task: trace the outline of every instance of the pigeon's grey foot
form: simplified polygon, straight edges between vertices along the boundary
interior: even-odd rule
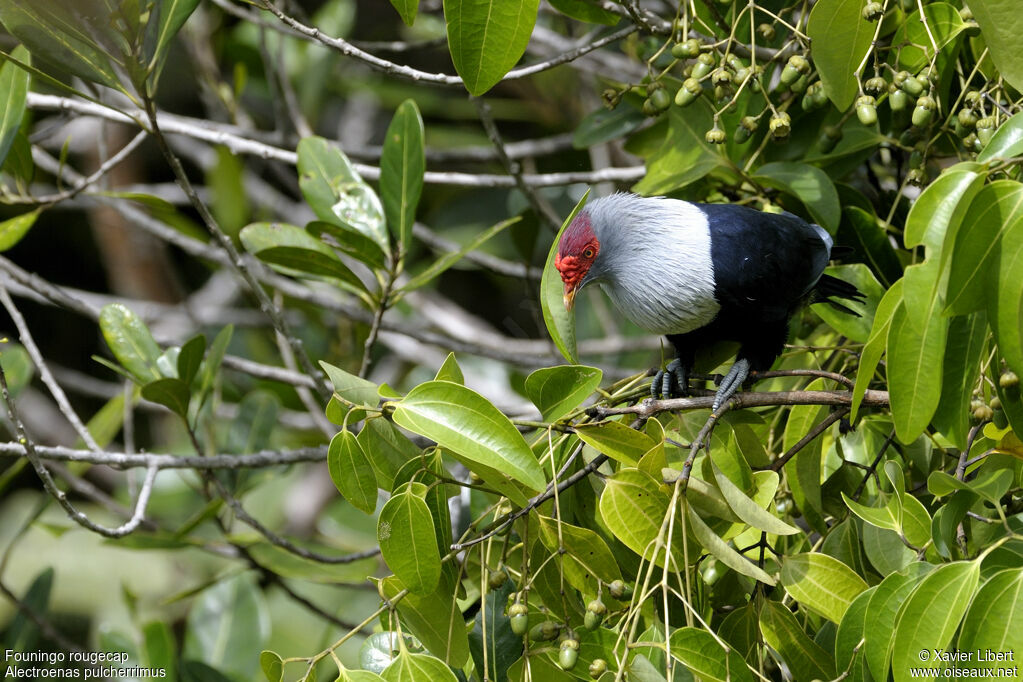
[[[715,397],[712,408],[715,412],[731,398],[748,377],[750,372],[750,364],[748,360],[744,359],[738,359],[733,365],[722,381]]]
[[[659,370],[654,377],[651,386],[651,396],[656,399],[661,398],[683,397],[688,394],[688,378],[686,369],[679,360],[675,359],[663,370]]]

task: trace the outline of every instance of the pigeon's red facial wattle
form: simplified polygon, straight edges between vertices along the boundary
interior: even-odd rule
[[[600,243],[594,234],[589,216],[584,212],[576,217],[563,234],[555,260],[555,266],[559,272],[564,284],[564,304],[567,310],[572,310],[575,296],[582,281],[599,253]]]

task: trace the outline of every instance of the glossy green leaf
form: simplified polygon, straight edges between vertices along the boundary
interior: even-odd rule
[[[619,422],[603,422],[592,424],[580,424],[574,430],[581,440],[608,456],[629,466],[635,466],[642,457],[658,443],[644,433],[631,428]]]
[[[535,24],[539,4],[538,0],[444,0],[443,5],[449,48],[454,66],[469,93],[477,96],[483,94],[495,85],[513,68],[525,51]]]
[[[904,303],[895,310],[888,334],[888,355],[887,372],[892,414],[897,436],[904,443],[911,443],[924,431],[937,409],[942,387],[942,369],[941,362],[944,356],[949,320],[940,314],[940,299],[934,299],[934,305],[922,326],[914,325]]]
[[[138,382],[145,383],[162,378],[157,368],[157,361],[161,352],[147,326],[136,314],[123,304],[115,303],[104,306],[99,316],[99,325],[108,346],[118,361]]]
[[[381,510],[378,521],[377,532],[382,557],[392,571],[412,593],[419,595],[428,595],[437,589],[441,575],[441,562],[436,540],[433,518],[425,501],[419,495],[407,490],[391,497]]]
[[[967,609],[979,581],[980,567],[979,562],[956,562],[938,567],[927,575],[911,592],[900,610],[895,626],[891,657],[891,669],[895,682],[906,682],[912,679],[934,680],[938,671],[933,668],[923,675],[912,676],[911,671],[920,664],[919,652],[924,649],[935,650],[947,649],[957,628]]]
[[[970,423],[969,405],[973,387],[977,384],[988,328],[986,317],[982,312],[951,318],[942,366],[942,385],[938,408],[932,418],[933,426],[960,449],[965,449]]]
[[[190,395],[189,386],[178,378],[170,377],[156,380],[143,385],[141,391],[142,397],[153,402],[163,405],[182,418],[187,417]]]
[[[403,251],[407,251],[417,208],[422,191],[425,168],[425,149],[423,121],[415,101],[410,99],[404,101],[398,108],[386,132],[380,163],[380,195],[387,224]],[[413,6],[400,12],[404,21],[410,26],[415,17],[417,0],[404,0]],[[391,0],[396,6],[401,0]]]
[[[269,650],[265,650],[261,652],[259,659],[261,669],[268,682],[281,682],[283,678],[283,659],[275,652]]]
[[[177,655],[175,639],[170,627],[166,622],[152,621],[145,624],[142,629],[143,644],[142,651],[142,667],[166,671],[168,678],[173,679],[177,676],[176,666],[177,660]]]
[[[784,161],[765,164],[757,169],[754,179],[762,184],[779,189],[796,197],[803,203],[815,221],[832,235],[837,234],[841,213],[838,194],[833,183],[826,173],[818,168],[805,163]]]
[[[1018,90],[1023,90],[1023,57],[1019,50],[1019,37],[1023,28],[1023,19],[1020,15],[1018,3],[1013,0],[974,0],[970,4],[970,8],[981,29],[984,40],[1000,76]]]
[[[594,531],[555,520],[549,517],[539,516],[540,537],[544,545],[552,552],[562,553],[562,568],[565,578],[571,585],[584,594],[597,594],[600,583],[607,584],[614,580],[622,578],[617,562],[604,540]]]
[[[108,20],[110,10],[102,0],[81,0],[75,3],[67,3],[60,0],[11,0],[0,3],[0,21],[32,54],[33,62],[48,70],[74,74],[88,81],[101,84],[127,93],[121,83],[114,65],[123,57],[123,44],[116,33],[112,22]]]
[[[705,141],[705,132],[713,126],[713,109],[704,96],[686,108],[673,106],[668,111],[668,135],[655,153],[646,159],[647,175],[633,186],[633,191],[647,196],[662,194],[679,189],[699,180],[718,167],[727,165],[728,161],[711,145]]]
[[[720,491],[730,508],[741,520],[757,529],[773,534],[782,535],[796,534],[801,531],[768,512],[760,505],[748,496],[725,475],[711,459],[715,481]]]
[[[183,652],[183,658],[199,661],[233,678],[250,680],[259,677],[259,661],[257,655],[239,656],[240,651],[254,652],[263,650],[270,634],[270,618],[266,604],[252,574],[236,574],[204,590],[193,603],[188,613]],[[182,677],[186,678],[186,672],[182,669]]]
[[[1002,235],[1023,220],[1023,184],[1008,180],[1000,180],[984,186],[974,199],[960,229],[957,234],[954,248],[951,253],[951,269],[949,275],[947,309],[954,314],[964,314],[985,308],[988,292],[989,273],[998,271],[1000,247]]]
[[[902,281],[900,280],[886,292],[878,306],[874,319],[870,336],[862,351],[853,391],[851,417],[854,421],[858,414],[858,410],[867,389],[873,378],[881,358],[887,346],[887,339],[890,331],[891,321],[896,311],[903,303]]]
[[[730,546],[716,534],[699,516],[689,504],[685,504],[686,517],[698,542],[709,552],[722,563],[739,573],[769,585],[776,585],[776,580]]]
[[[482,396],[461,385],[444,381],[432,381],[421,384],[408,393],[405,398],[394,404],[393,420],[400,426],[431,439],[466,458],[502,472],[512,480],[519,482],[536,493],[546,488],[546,480],[534,455],[517,429],[501,412]]]
[[[377,497],[377,486],[376,475],[367,455],[354,435],[346,429],[339,432],[332,438],[328,450],[327,461],[329,474],[339,492],[356,508],[368,514],[372,514],[376,507]]]
[[[374,241],[386,255],[390,252],[390,245],[383,208],[380,199],[358,174],[348,159],[339,149],[321,137],[308,137],[300,141],[297,150],[297,166],[300,188],[310,207],[321,220],[352,228]]]
[[[455,383],[464,384],[464,376],[462,371],[453,352],[448,354],[435,376],[435,380],[440,380],[449,381]]]
[[[4,162],[14,143],[15,138],[20,128],[25,109],[29,80],[29,73],[10,61],[4,61],[0,67],[0,123],[0,165]],[[29,57],[28,51],[21,45],[12,50],[12,56],[21,61],[27,61]],[[0,223],[0,233],[3,227]]]
[[[158,14],[158,20],[151,65],[159,65],[164,62],[170,42],[178,32],[198,5],[200,0],[157,0],[155,10]]]
[[[865,665],[865,654],[863,650],[865,646],[866,624],[869,602],[877,588],[875,586],[861,592],[852,600],[841,619],[835,637],[835,659],[837,669],[841,671],[849,667],[854,655],[858,655],[857,669],[860,665]],[[856,668],[851,675],[853,679],[862,680],[862,676]],[[855,649],[859,649],[858,653],[854,654]]]
[[[986,290],[987,318],[994,332],[999,352],[1011,369],[1019,375],[1023,374],[1023,203],[1018,210],[1007,219],[1007,224],[1002,226],[1000,247],[991,262],[992,268],[988,273]],[[1023,192],[1019,196],[1023,202]]]
[[[932,2],[922,5],[927,22],[925,26],[919,9],[908,15],[900,25],[892,40],[894,44],[902,45],[898,55],[898,60],[900,67],[915,73],[928,63],[935,52],[935,47],[939,51],[953,40],[965,27],[965,23],[960,16],[957,8],[947,2]]]
[[[823,522],[821,515],[823,509],[821,493],[821,459],[822,441],[819,436],[805,446],[786,464],[784,468],[794,500],[811,526],[821,529]],[[790,449],[809,432],[818,423],[826,417],[827,409],[821,406],[809,405],[797,405],[792,408],[784,430],[783,445],[785,450]],[[824,388],[824,380],[816,379],[807,386],[805,390],[820,390]]]
[[[1001,497],[1005,495],[1013,481],[1013,475],[1011,471],[1006,469],[985,469],[973,480],[965,482],[957,479],[942,471],[935,471],[930,474],[927,481],[927,487],[929,492],[938,497],[945,497],[959,490],[971,491],[994,505],[999,504]]]
[[[881,507],[871,507],[855,501],[843,492],[842,499],[851,512],[876,528],[884,528],[898,532],[902,521],[900,515],[901,510],[898,499],[893,496]]]
[[[481,232],[473,239],[459,250],[446,253],[432,262],[428,267],[414,276],[400,288],[403,292],[414,290],[424,285],[438,276],[460,261],[468,253],[475,250],[508,227],[519,222],[521,217],[514,217],[498,223],[486,230]]]
[[[653,541],[658,535],[668,507],[669,497],[660,489],[659,483],[648,474],[637,469],[627,468],[621,470],[606,480],[606,486],[599,500],[599,509],[601,517],[612,534],[636,554],[648,559],[653,555]]]
[[[385,631],[371,634],[366,639],[360,648],[359,655],[359,664],[362,669],[375,673],[381,672],[395,660],[401,647],[401,641],[398,633],[394,631]],[[408,635],[405,635],[406,645],[408,644]]]
[[[177,361],[177,376],[184,382],[186,386],[190,386],[198,371],[201,365],[206,348],[206,340],[204,335],[198,334],[190,339],[181,346]]]
[[[863,18],[861,0],[819,0],[811,10],[806,30],[811,40],[811,53],[814,64],[819,72],[825,93],[841,112],[851,106],[858,91],[858,85],[854,73],[869,50],[875,31],[875,25]]]
[[[861,528],[861,540],[864,548],[864,552],[870,563],[881,575],[885,576],[904,569],[917,559],[917,552],[907,546],[898,531],[878,527],[872,524],[863,524]]]
[[[470,654],[469,644],[464,625],[464,620],[456,599],[455,590],[451,580],[442,576],[435,591],[422,595],[410,593],[401,600],[395,602],[400,616],[410,632],[422,642],[428,650],[452,666],[459,667],[464,665]],[[381,593],[391,600],[406,587],[398,577],[388,577],[381,581]]]
[[[575,19],[587,22],[613,26],[621,20],[620,15],[606,10],[597,5],[589,3],[584,0],[550,0],[550,5],[560,12]]]
[[[411,441],[389,422],[384,418],[367,419],[357,437],[364,452],[371,453],[370,461],[376,471],[378,487],[388,490],[392,489],[395,475],[400,468],[411,459],[419,456],[420,450]]]
[[[386,266],[387,256],[378,243],[361,232],[350,226],[319,220],[315,220],[306,225],[305,230],[319,241],[352,257],[375,270],[384,270]]]
[[[836,243],[853,246],[865,263],[867,263],[883,285],[891,286],[902,277],[903,267],[886,231],[875,214],[854,205],[843,207],[841,228]]]
[[[600,144],[619,139],[631,133],[639,127],[646,119],[640,110],[623,103],[611,111],[603,107],[595,110],[583,118],[573,133],[573,146],[577,149],[584,149]]]
[[[764,642],[778,653],[789,668],[793,679],[800,681],[821,680],[829,680],[835,678],[835,664],[833,656],[808,637],[792,612],[777,601],[765,600],[761,609],[759,620]]]
[[[333,278],[342,282],[356,292],[366,288],[358,278],[327,245],[321,242],[299,227],[282,223],[253,223],[242,229],[240,237],[245,248],[263,261],[276,266],[285,274],[300,276],[313,276]]]
[[[414,24],[418,11],[419,0],[390,0],[392,6],[396,9],[405,25],[410,27]]]
[[[752,681],[752,675],[741,657],[735,650],[725,646],[712,634],[706,630],[694,627],[681,627],[670,634],[670,654],[681,662],[702,680],[712,680],[716,682],[735,682]]]
[[[325,362],[321,361],[320,365],[331,381],[335,394],[348,403],[355,405],[376,406],[379,401],[378,394],[378,386],[372,382],[349,373],[342,369]]]
[[[902,571],[888,575],[875,589],[867,605],[870,623],[864,630],[866,640],[863,652],[873,679],[886,679],[890,657],[894,630],[899,611],[907,596],[921,580],[923,576],[933,568],[930,564],[918,563]]]
[[[579,365],[545,367],[534,371],[525,380],[524,389],[527,396],[536,405],[545,421],[556,421],[578,407],[598,387],[603,375],[600,369]]]
[[[843,617],[852,602],[867,586],[863,579],[850,568],[838,560],[828,555],[817,553],[803,553],[785,557],[781,569],[780,580],[789,594],[802,605],[824,616],[836,624],[841,623]]]
[[[585,204],[589,194],[588,189],[564,222],[550,248],[542,275],[540,293],[540,302],[545,324],[551,338],[564,358],[573,364],[577,364],[576,356],[577,352],[574,313],[565,309],[563,301],[564,286],[559,273],[554,265],[562,234]]]
[[[516,587],[514,581],[508,580],[498,589],[489,591],[485,596],[480,609],[476,614],[469,637],[469,646],[476,671],[486,671],[486,675],[480,675],[481,679],[496,680],[507,680],[509,667],[522,656],[523,648],[523,638],[512,631],[510,619],[506,613],[509,598]]]
[[[24,236],[34,224],[42,209],[38,208],[34,210],[0,222],[0,252],[6,251],[16,245]]]
[[[963,621],[958,640],[958,651],[1023,652],[1023,568],[1011,568],[997,573],[984,583],[977,592]],[[1004,663],[991,663],[992,666],[1008,665]],[[966,664],[976,667],[975,662]]]
[[[381,673],[381,677],[387,682],[457,682],[457,678],[448,666],[441,660],[427,654],[413,654],[403,650],[395,660]]]

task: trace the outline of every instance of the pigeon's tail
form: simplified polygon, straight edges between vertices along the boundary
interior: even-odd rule
[[[839,278],[825,274],[820,277],[814,288],[811,303],[827,303],[838,310],[859,317],[858,313],[834,299],[843,299],[860,303],[864,301],[865,296],[853,285]]]

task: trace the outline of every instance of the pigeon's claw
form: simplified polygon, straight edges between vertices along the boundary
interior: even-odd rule
[[[750,372],[750,362],[746,359],[738,359],[732,366],[729,371],[722,380],[713,403],[712,408],[715,412],[732,397],[745,381],[748,377]]]
[[[655,399],[662,398],[667,399],[675,397],[683,397],[688,395],[688,378],[686,369],[679,360],[675,359],[663,370],[658,370],[651,384],[651,396]]]

